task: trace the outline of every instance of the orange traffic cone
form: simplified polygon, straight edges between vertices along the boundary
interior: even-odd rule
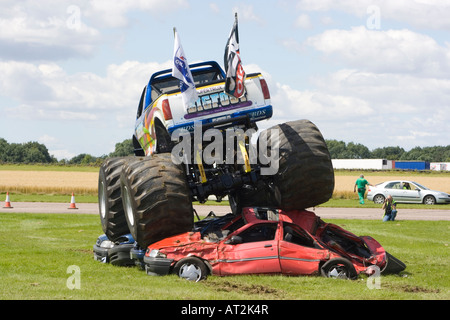
[[[6,197],[5,204],[3,208],[13,208],[11,205],[9,196],[9,192],[7,192]]]
[[[76,207],[74,193],[72,192],[70,207],[67,209],[79,209]]]

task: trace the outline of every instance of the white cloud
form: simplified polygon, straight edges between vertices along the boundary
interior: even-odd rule
[[[356,1],[352,0],[297,0],[297,8],[306,11],[340,11],[348,13],[364,19],[362,24],[366,23],[365,19],[369,19],[372,13],[367,11],[368,7],[374,6],[379,8],[381,23],[382,27],[384,19],[395,21],[399,21],[408,23],[414,26],[436,29],[450,30],[450,3],[449,1],[435,0],[360,0]]]
[[[381,73],[415,73],[430,76],[446,77],[450,71],[450,48],[447,44],[445,47],[439,45],[434,39],[429,36],[413,32],[406,29],[381,31],[369,30],[362,26],[345,30],[331,29],[307,39],[306,44],[334,59],[338,59],[349,66]]]
[[[142,63],[134,61],[126,61],[119,65],[112,64],[108,66],[104,77],[88,72],[80,72],[72,75],[67,73],[60,67],[53,63],[45,63],[37,65],[29,63],[9,61],[0,63],[0,93],[20,103],[16,106],[5,107],[8,117],[19,118],[40,119],[101,121],[107,115],[115,115],[119,118],[133,118],[142,89],[153,72],[170,67],[170,61],[162,64],[154,63]]]
[[[313,26],[311,20],[309,16],[305,14],[302,14],[298,16],[294,23],[294,26],[298,28],[305,29],[311,29]]]
[[[0,59],[9,60],[39,61],[43,60],[52,61],[78,57],[87,57],[92,56],[97,48],[107,40],[103,32],[103,28],[123,28],[130,24],[129,13],[135,11],[148,12],[154,18],[160,14],[185,9],[189,7],[187,0],[132,0],[112,2],[108,0],[83,0],[79,1],[65,0],[54,1],[50,0],[32,1],[34,0],[14,1],[3,0],[0,15]]]
[[[238,6],[232,8],[233,15],[236,11],[238,14],[238,19],[241,21],[247,21],[256,22],[260,24],[264,24],[265,23],[263,19],[258,15],[254,12],[254,8],[253,5],[249,5],[240,3]]]
[[[159,0],[137,0],[115,1],[113,6],[110,0],[86,0],[84,5],[85,15],[94,23],[100,26],[118,28],[127,26],[129,23],[128,13],[132,11],[144,11],[150,13],[153,18],[164,13],[179,10],[187,9],[189,6],[188,0],[167,0],[163,1]]]
[[[56,3],[45,3],[45,1],[28,1],[18,2],[14,1],[9,4],[2,4],[2,10],[0,14],[0,45],[2,49],[0,52],[0,59],[30,60],[49,59],[62,59],[77,56],[87,56],[92,54],[96,43],[100,38],[99,31],[86,25],[82,19],[79,19],[79,14],[74,16],[73,12],[68,12],[69,5],[67,1],[63,1]]]

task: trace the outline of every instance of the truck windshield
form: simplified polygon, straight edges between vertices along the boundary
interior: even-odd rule
[[[154,79],[151,84],[152,90],[155,91],[156,96],[163,94],[172,92],[179,91],[179,80],[170,76],[165,75],[159,78]],[[221,73],[216,70],[210,69],[205,70],[191,70],[193,76],[195,85],[200,86],[219,80],[223,79]],[[152,99],[155,96],[152,91]]]

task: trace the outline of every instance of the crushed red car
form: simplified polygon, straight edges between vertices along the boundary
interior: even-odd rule
[[[391,255],[374,239],[368,236],[359,237],[334,224],[326,223],[312,212],[304,210],[283,211],[278,209],[264,208],[244,208],[240,216],[229,215],[217,218],[208,217],[196,224],[196,230],[170,237],[149,245],[144,258],[146,272],[150,275],[163,275],[174,273],[189,280],[198,281],[212,274],[221,276],[243,274],[271,274],[304,275],[320,274],[327,277],[354,279],[361,273],[371,274],[377,266],[381,273],[397,273],[403,271],[406,267],[402,262]]]

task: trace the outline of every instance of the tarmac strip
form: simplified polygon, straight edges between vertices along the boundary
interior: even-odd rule
[[[71,203],[53,203],[31,202],[15,202],[11,204],[11,208],[0,207],[0,213],[20,213],[73,214],[99,214],[98,203],[80,203],[75,205],[77,209],[69,209]],[[352,219],[381,220],[383,215],[383,210],[375,208],[337,208],[318,207],[308,209],[323,219]],[[396,220],[439,220],[450,221],[450,210],[436,209],[399,209]],[[206,216],[211,210],[218,216],[224,215],[231,212],[229,206],[223,205],[212,206],[210,205],[195,205],[194,208],[199,216]]]

